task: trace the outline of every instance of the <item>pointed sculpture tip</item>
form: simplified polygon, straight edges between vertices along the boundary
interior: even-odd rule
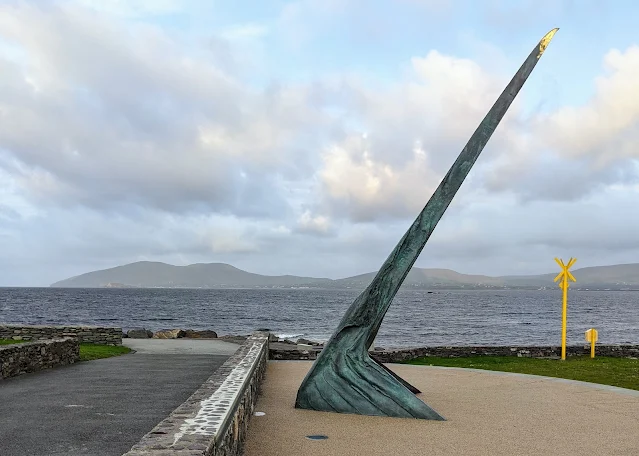
[[[558,28],[554,28],[549,32],[540,40],[539,45],[539,51],[537,57],[537,59],[539,59],[546,49],[548,45],[557,31],[560,29]]]

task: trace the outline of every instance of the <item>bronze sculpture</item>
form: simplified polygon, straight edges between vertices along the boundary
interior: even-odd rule
[[[444,178],[412,225],[388,257],[371,283],[352,304],[306,376],[298,391],[295,408],[369,415],[444,420],[440,415],[414,395],[419,391],[381,364],[370,358],[368,351],[374,340],[384,317],[393,299],[436,226],[486,144],[558,29],[554,29],[544,36],[525,61],[477,128]]]

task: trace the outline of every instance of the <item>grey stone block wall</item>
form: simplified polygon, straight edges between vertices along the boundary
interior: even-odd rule
[[[317,356],[321,350],[318,349],[314,350],[285,349],[269,349],[269,359],[276,360],[298,360],[302,361],[311,360],[315,360]]]
[[[70,338],[34,342],[20,343],[5,345],[0,345],[0,370],[1,374],[0,378],[8,378],[27,373],[62,365],[73,364],[79,360],[79,343],[77,339]]]
[[[232,356],[186,401],[140,440],[125,456],[167,456],[171,455],[206,456],[241,456],[249,422],[252,415],[266,369],[268,357],[268,332],[256,332],[244,342]]]
[[[113,327],[81,326],[33,326],[10,324],[0,324],[0,339],[26,340],[30,341],[69,337],[77,338],[82,343],[88,343],[108,345],[122,345],[122,329]]]
[[[398,350],[378,351],[371,352],[371,356],[384,363],[399,362],[427,356],[448,358],[482,356],[510,356],[540,358],[555,358],[561,356],[561,346],[532,346],[528,347],[514,346],[478,346],[476,347],[428,347]],[[602,345],[596,347],[596,356],[622,357],[639,357],[639,345]],[[566,356],[590,356],[590,350],[589,346],[566,346]]]
[[[369,352],[371,356],[382,363],[395,363],[428,356],[447,358],[482,356],[509,356],[543,358],[561,357],[561,346],[542,346],[532,347],[510,346],[461,346],[459,347],[425,347],[390,350],[377,350]],[[314,347],[308,350],[287,349],[270,349],[269,358],[275,360],[316,360],[317,354],[321,351],[321,347]],[[628,358],[639,358],[639,345],[602,345],[596,347],[596,356]],[[567,346],[567,356],[590,356],[590,350],[589,346]]]

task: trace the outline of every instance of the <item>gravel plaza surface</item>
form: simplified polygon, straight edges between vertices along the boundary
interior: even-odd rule
[[[294,409],[294,403],[297,390],[312,363],[304,361],[270,361],[268,367],[265,382],[249,427],[245,456],[278,456],[285,455],[306,456],[391,455],[402,456],[471,455],[512,456],[548,454],[557,455],[639,455],[639,391],[629,390],[561,379],[478,370],[392,364],[386,365],[423,392],[420,397],[448,420],[443,422],[351,415]],[[316,440],[306,438],[313,435],[325,436],[329,438]]]

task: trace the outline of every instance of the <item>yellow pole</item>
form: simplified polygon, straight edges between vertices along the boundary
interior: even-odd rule
[[[594,358],[595,356],[595,344],[594,335],[593,333],[593,337],[591,341],[591,358]]]
[[[561,359],[564,360],[566,359],[566,343],[567,321],[567,298],[568,282],[568,278],[567,274],[563,274],[563,296],[562,319],[562,352]]]
[[[554,282],[561,280],[559,284],[563,291],[562,320],[562,354],[561,359],[566,360],[566,343],[567,321],[567,295],[569,284],[569,280],[576,281],[576,280],[569,271],[569,268],[576,262],[576,258],[571,258],[566,265],[562,260],[555,258],[555,260],[561,268],[561,272],[555,277]]]

